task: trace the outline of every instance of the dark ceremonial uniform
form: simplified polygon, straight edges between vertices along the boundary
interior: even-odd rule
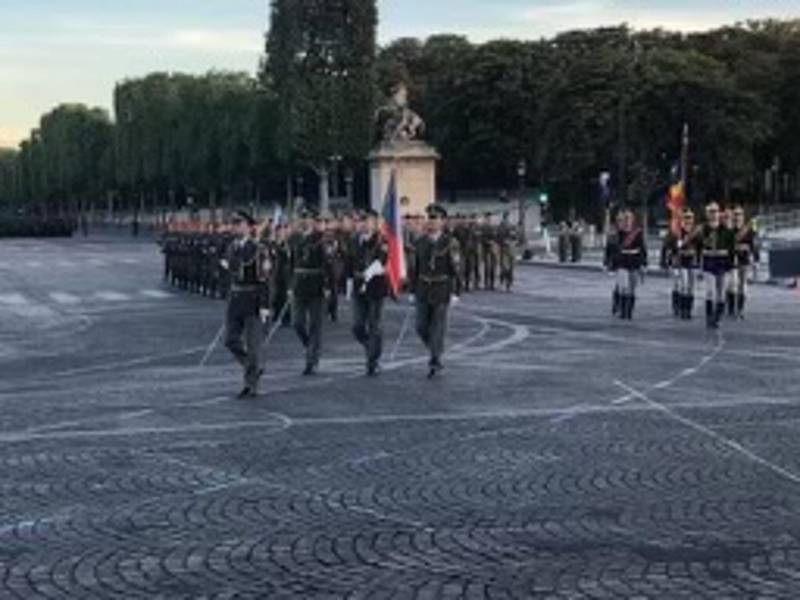
[[[373,275],[367,282],[367,272],[376,262],[385,268],[388,258],[388,247],[382,235],[377,232],[369,237],[359,235],[354,238],[352,260],[351,264],[353,284],[353,336],[365,347],[368,374],[373,375],[377,372],[382,351],[382,316],[384,300],[388,294],[388,283],[385,273]]]
[[[251,239],[238,239],[231,243],[227,250],[225,259],[230,277],[231,284],[226,316],[226,332],[225,345],[244,368],[244,388],[241,396],[256,396],[258,383],[262,373],[264,325],[259,314],[261,310],[269,310],[270,301],[268,280],[271,265],[263,246]]]
[[[346,250],[341,244],[340,236],[338,231],[332,231],[328,230],[322,235],[325,242],[326,250],[331,266],[332,286],[327,301],[326,309],[331,321],[336,322],[338,318],[339,281],[344,278],[346,258],[345,252]]]
[[[620,298],[620,315],[622,319],[631,320],[635,306],[636,296],[636,290],[642,269],[646,268],[648,260],[647,251],[643,231],[637,228],[630,231],[618,231],[618,262],[617,279]]]
[[[514,281],[515,253],[515,248],[518,241],[517,228],[507,222],[503,222],[498,226],[497,233],[497,238],[500,250],[499,269],[500,284],[505,285],[506,291],[510,291]]]
[[[707,327],[717,329],[725,309],[725,291],[727,274],[733,267],[735,240],[733,232],[728,228],[720,224],[717,228],[706,224],[700,229],[700,237],[702,268],[704,274],[706,294],[706,307]]]
[[[282,325],[288,324],[290,320],[290,309],[283,310],[287,305],[291,280],[291,267],[290,248],[287,240],[277,239],[271,242],[271,252],[273,259],[272,282],[272,311],[276,319],[282,314]]]
[[[662,251],[661,267],[672,271],[675,284],[673,292],[673,309],[676,316],[686,320],[691,319],[694,305],[697,269],[700,263],[700,242],[697,228],[692,227],[689,231],[683,226],[678,233],[670,231],[665,239]]]
[[[613,231],[608,234],[604,254],[603,266],[609,272],[615,275],[614,286],[612,294],[612,315],[618,315],[620,307],[620,297],[619,288],[616,277],[619,267],[619,259],[620,251],[619,242],[620,240],[618,231]]]
[[[743,226],[733,230],[734,244],[734,264],[730,279],[727,299],[729,315],[740,319],[744,318],[744,310],[748,289],[747,279],[751,267],[759,261],[759,254],[756,233],[751,223],[747,223]]]
[[[413,286],[413,282],[415,281],[416,257],[416,245],[420,235],[409,227],[406,227],[403,232],[404,238],[403,242],[408,280],[406,286]]]
[[[671,295],[671,306],[674,317],[678,317],[681,315],[680,302],[680,268],[678,262],[678,247],[679,243],[678,236],[671,230],[669,230],[663,241],[661,252],[660,263],[661,268],[669,272],[673,283],[673,287]]]
[[[299,338],[306,349],[306,366],[304,374],[311,375],[316,371],[319,363],[321,347],[323,313],[326,296],[332,288],[333,280],[327,245],[322,232],[311,231],[293,236],[291,247],[293,304],[292,309],[293,324]]]
[[[449,236],[443,233],[434,239],[430,236],[424,236],[419,239],[416,246],[416,263],[414,288],[416,300],[416,331],[430,351],[430,376],[435,375],[442,367],[441,360],[444,350],[444,344],[446,333],[448,308],[453,291],[457,265],[453,255],[453,245]]]
[[[469,292],[469,287],[467,284],[467,267],[466,254],[468,250],[469,235],[468,226],[465,222],[461,221],[454,224],[451,234],[458,244],[459,248],[459,253],[461,260],[455,283],[455,293],[460,296],[464,292]]]

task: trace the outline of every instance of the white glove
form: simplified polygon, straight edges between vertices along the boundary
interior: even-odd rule
[[[259,309],[259,317],[262,322],[263,323],[267,323],[270,318],[271,314],[271,312],[269,309],[265,309],[261,308],[263,309]]]
[[[382,264],[376,259],[366,270],[364,273],[364,278],[367,283],[371,281],[374,277],[382,275],[386,272]]]
[[[229,269],[229,263],[227,260],[223,259],[219,261],[220,266],[224,269],[227,270]]]
[[[348,301],[352,299],[354,288],[354,283],[352,278],[348,278],[346,281],[346,286],[345,297]]]

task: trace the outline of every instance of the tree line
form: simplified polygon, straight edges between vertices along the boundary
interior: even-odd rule
[[[341,191],[344,174],[351,172],[356,203],[366,203],[368,174],[365,157],[373,143],[371,115],[393,85],[402,80],[410,86],[412,106],[427,120],[428,139],[441,153],[439,198],[459,201],[477,192],[514,195],[519,186],[547,189],[557,215],[574,209],[587,216],[599,214],[598,175],[609,171],[615,201],[634,206],[657,205],[675,171],[683,123],[690,125],[690,197],[697,203],[711,197],[764,204],[797,199],[800,148],[800,21],[757,21],[689,35],[659,30],[634,32],[625,26],[568,32],[538,41],[499,40],[476,44],[454,35],[399,39],[381,48],[375,44],[375,0],[347,0],[348,11],[330,11],[328,4],[273,0],[273,23],[262,62],[255,74],[212,72],[201,76],[159,73],[118,83],[113,93],[113,118],[103,109],[63,104],[42,117],[38,128],[14,151],[0,151],[0,206],[77,210],[91,205],[105,208],[110,197],[122,208],[212,206],[284,201],[298,194],[314,200],[327,198],[329,182]]]

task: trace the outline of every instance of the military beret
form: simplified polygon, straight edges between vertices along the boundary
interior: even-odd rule
[[[447,212],[442,206],[435,204],[430,204],[426,209],[427,214],[429,219],[443,219],[447,217]]]
[[[233,223],[238,223],[245,222],[249,225],[252,226],[256,224],[256,221],[248,212],[241,210],[234,212],[232,219]]]

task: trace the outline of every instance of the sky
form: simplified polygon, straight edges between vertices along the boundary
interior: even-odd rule
[[[38,123],[40,116],[62,102],[78,102],[109,109],[115,82],[155,71],[204,72],[211,69],[255,71],[263,45],[263,35],[268,23],[268,0],[0,0],[0,146],[16,146]],[[571,29],[627,23],[636,28],[660,27],[688,31],[702,30],[747,19],[769,17],[800,18],[799,0],[378,0],[380,13],[379,39],[382,43],[404,36],[424,37],[436,33],[460,33],[477,42],[500,37],[535,39]]]

